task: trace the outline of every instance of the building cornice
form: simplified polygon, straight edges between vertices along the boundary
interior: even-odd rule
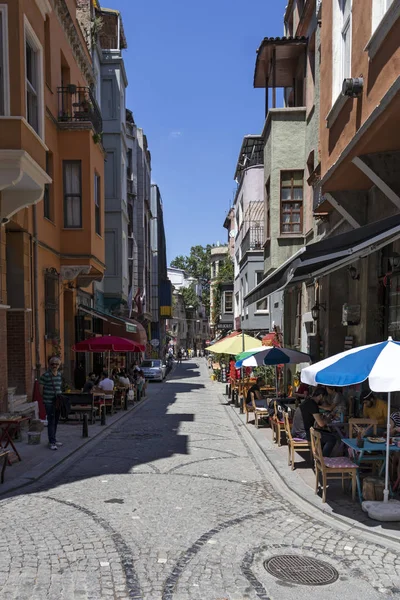
[[[95,83],[95,78],[92,66],[79,35],[67,6],[66,0],[54,0],[54,9],[63,30],[67,38],[73,53],[75,59],[89,86],[93,86]]]

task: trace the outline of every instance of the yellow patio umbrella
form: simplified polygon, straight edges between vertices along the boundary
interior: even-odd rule
[[[262,342],[254,337],[244,334],[226,338],[206,348],[209,351],[213,353],[230,354],[235,355],[243,351],[253,349],[262,346]]]

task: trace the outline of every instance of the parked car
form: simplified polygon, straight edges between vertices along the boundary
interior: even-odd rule
[[[145,378],[149,380],[158,381],[162,382],[166,375],[166,365],[159,359],[145,359],[141,365],[141,370],[143,371]]]

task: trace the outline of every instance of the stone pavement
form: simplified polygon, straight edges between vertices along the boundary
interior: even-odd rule
[[[39,481],[18,490],[0,502],[0,599],[21,600],[125,599],[148,600],[222,600],[289,599],[304,595],[309,599],[358,598],[368,599],[397,597],[400,593],[400,546],[391,540],[373,541],[364,532],[324,514],[286,490],[250,433],[217,392],[218,388],[210,381],[205,363],[200,359],[199,368],[195,362],[183,362],[166,383],[149,385],[149,399]],[[339,576],[335,583],[323,587],[299,586],[277,580],[264,570],[263,561],[276,554],[292,554],[319,558],[337,568]]]

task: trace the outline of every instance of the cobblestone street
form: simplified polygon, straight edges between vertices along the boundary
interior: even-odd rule
[[[199,358],[199,365],[189,361],[179,365],[165,384],[150,384],[148,398],[139,409],[117,423],[35,486],[22,488],[16,495],[1,501],[0,599],[5,600],[141,599],[146,600],[231,600],[305,597],[309,599],[356,598],[366,599],[400,597],[400,552],[371,541],[340,526],[324,522],[323,514],[316,511],[313,517],[271,485],[267,460],[251,441],[245,427],[236,419],[210,379],[204,360]],[[265,559],[278,554],[299,554],[322,559],[338,569],[339,577],[335,583],[322,587],[309,587],[280,582],[267,573],[263,565]]]

